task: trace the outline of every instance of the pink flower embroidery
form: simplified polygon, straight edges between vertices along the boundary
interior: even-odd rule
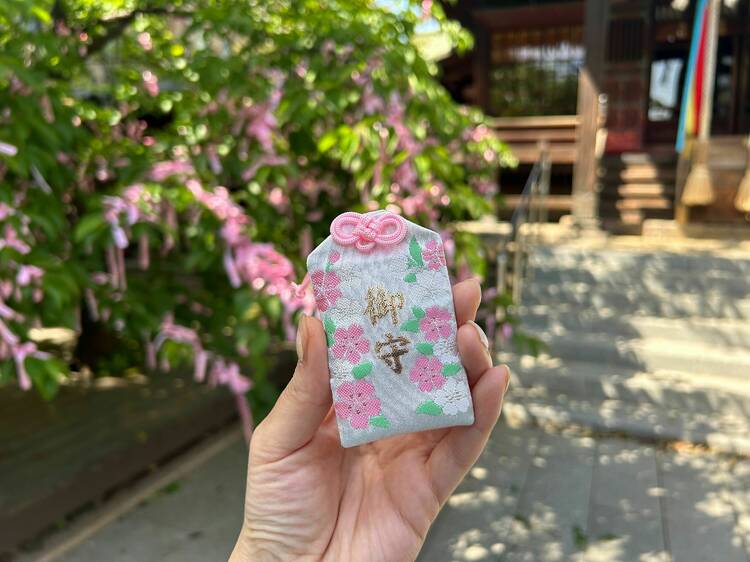
[[[365,380],[359,380],[354,382],[346,382],[339,386],[336,392],[337,399],[334,405],[337,416],[342,419],[348,419],[352,428],[357,429],[363,429],[368,427],[370,417],[379,415],[381,412],[381,402],[375,395],[375,388],[371,383]]]
[[[429,240],[422,251],[422,256],[426,263],[428,268],[436,271],[446,266],[446,262],[442,244],[435,240]]]
[[[418,387],[421,391],[426,392],[442,388],[445,383],[446,379],[442,374],[443,363],[437,358],[433,357],[420,356],[416,361],[410,371],[410,380],[418,385]]]
[[[419,327],[426,340],[431,342],[435,342],[443,338],[449,337],[453,331],[450,311],[436,306],[432,306],[426,310],[425,315],[420,321]]]
[[[335,306],[338,299],[343,295],[339,289],[340,277],[333,271],[326,272],[319,270],[312,273],[310,277],[313,287],[313,291],[319,311],[324,312],[331,306]]]
[[[337,328],[334,332],[333,337],[335,344],[331,347],[335,357],[341,359],[345,359],[353,364],[359,363],[361,354],[369,352],[370,347],[368,341],[363,338],[364,331],[361,326],[355,324],[347,328]]]

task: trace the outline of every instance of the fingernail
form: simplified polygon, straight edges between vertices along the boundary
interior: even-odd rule
[[[506,365],[504,365],[504,366],[506,373],[506,382],[504,391],[504,395],[508,390],[510,385],[511,379],[511,375],[510,368]]]
[[[304,360],[304,343],[306,340],[306,324],[307,316],[303,315],[299,318],[298,327],[296,338],[296,350],[298,357],[298,362],[302,363]]]
[[[489,349],[489,342],[487,337],[485,333],[481,327],[477,323],[472,320],[466,322],[471,325],[476,331],[481,341],[485,348]]]

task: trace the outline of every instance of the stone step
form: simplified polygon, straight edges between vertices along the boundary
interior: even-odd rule
[[[529,273],[529,279],[532,286],[556,286],[561,289],[570,286],[574,290],[604,288],[615,288],[619,290],[631,288],[644,290],[650,292],[657,291],[688,293],[704,293],[708,291],[716,291],[737,296],[750,296],[750,278],[721,270],[706,271],[703,275],[685,275],[684,272],[676,271],[648,269],[638,271],[618,270],[597,266],[586,268],[559,268],[552,264],[534,264]]]
[[[513,374],[513,384],[529,391],[529,395],[551,399],[564,396],[565,400],[592,401],[616,400],[633,405],[649,404],[665,410],[688,411],[711,413],[716,416],[731,415],[750,420],[750,387],[742,380],[735,378],[663,369],[648,372],[627,366],[609,365],[587,361],[562,360],[547,356],[534,357],[509,355],[498,359],[509,365]]]
[[[632,315],[671,318],[689,318],[693,317],[710,318],[750,319],[750,298],[739,298],[723,294],[719,291],[712,291],[701,294],[649,294],[637,289],[619,290],[615,288],[606,288],[594,291],[560,291],[553,287],[541,287],[533,285],[524,291],[522,301],[524,311],[534,312],[537,306],[552,307],[571,314],[579,314],[589,311],[594,312],[603,317],[611,317],[617,315]]]
[[[523,328],[533,335],[547,332],[559,335],[573,333],[593,334],[609,334],[612,338],[667,339],[677,342],[692,342],[697,341],[707,344],[750,349],[750,323],[746,320],[699,318],[664,318],[645,316],[626,316],[622,315],[603,317],[594,311],[586,311],[576,314],[558,310],[556,306],[537,307],[535,312],[528,311],[523,314]]]
[[[716,416],[714,412],[700,412],[665,409],[651,404],[633,404],[617,400],[572,400],[563,395],[554,397],[541,394],[538,389],[526,389],[512,384],[504,403],[503,416],[510,426],[532,425],[559,430],[566,430],[574,426],[601,433],[626,434],[632,438],[673,442],[686,442],[710,447],[717,451],[750,457],[750,425],[747,418],[728,414]]]
[[[697,252],[641,251],[603,248],[599,249],[563,245],[561,246],[537,246],[530,259],[531,266],[538,264],[542,267],[561,270],[576,269],[605,268],[624,273],[629,272],[633,273],[649,271],[704,275],[708,272],[722,271],[739,276],[750,274],[750,255],[744,252]]]
[[[573,333],[558,335],[547,332],[535,334],[547,344],[550,355],[566,360],[583,360],[610,365],[620,365],[647,371],[666,369],[682,371],[689,373],[699,373],[704,376],[724,376],[747,380],[750,373],[750,352],[744,349],[733,348],[720,345],[711,345],[696,341],[681,342],[670,339],[638,339],[616,338],[607,333],[595,334]]]

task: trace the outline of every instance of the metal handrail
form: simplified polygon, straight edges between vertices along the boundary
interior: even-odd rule
[[[511,233],[504,246],[502,253],[498,256],[497,273],[498,289],[501,293],[510,288],[515,306],[520,305],[524,280],[528,277],[527,264],[528,256],[541,237],[541,224],[547,223],[547,214],[546,200],[549,193],[550,173],[550,165],[548,145],[540,142],[540,158],[534,165],[527,179],[518,204],[511,217]],[[510,255],[512,254],[512,269],[508,278],[508,269],[511,265]]]

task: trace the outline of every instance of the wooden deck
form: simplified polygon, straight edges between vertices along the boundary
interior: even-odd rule
[[[189,376],[155,375],[151,377],[138,376],[128,379],[98,379],[94,385],[63,388],[55,400],[46,403],[33,393],[26,393],[7,387],[0,390],[0,558],[11,556],[18,545],[63,522],[70,514],[96,504],[115,490],[146,474],[158,464],[178,454],[236,419],[234,400],[226,389],[214,389],[194,383]]]

